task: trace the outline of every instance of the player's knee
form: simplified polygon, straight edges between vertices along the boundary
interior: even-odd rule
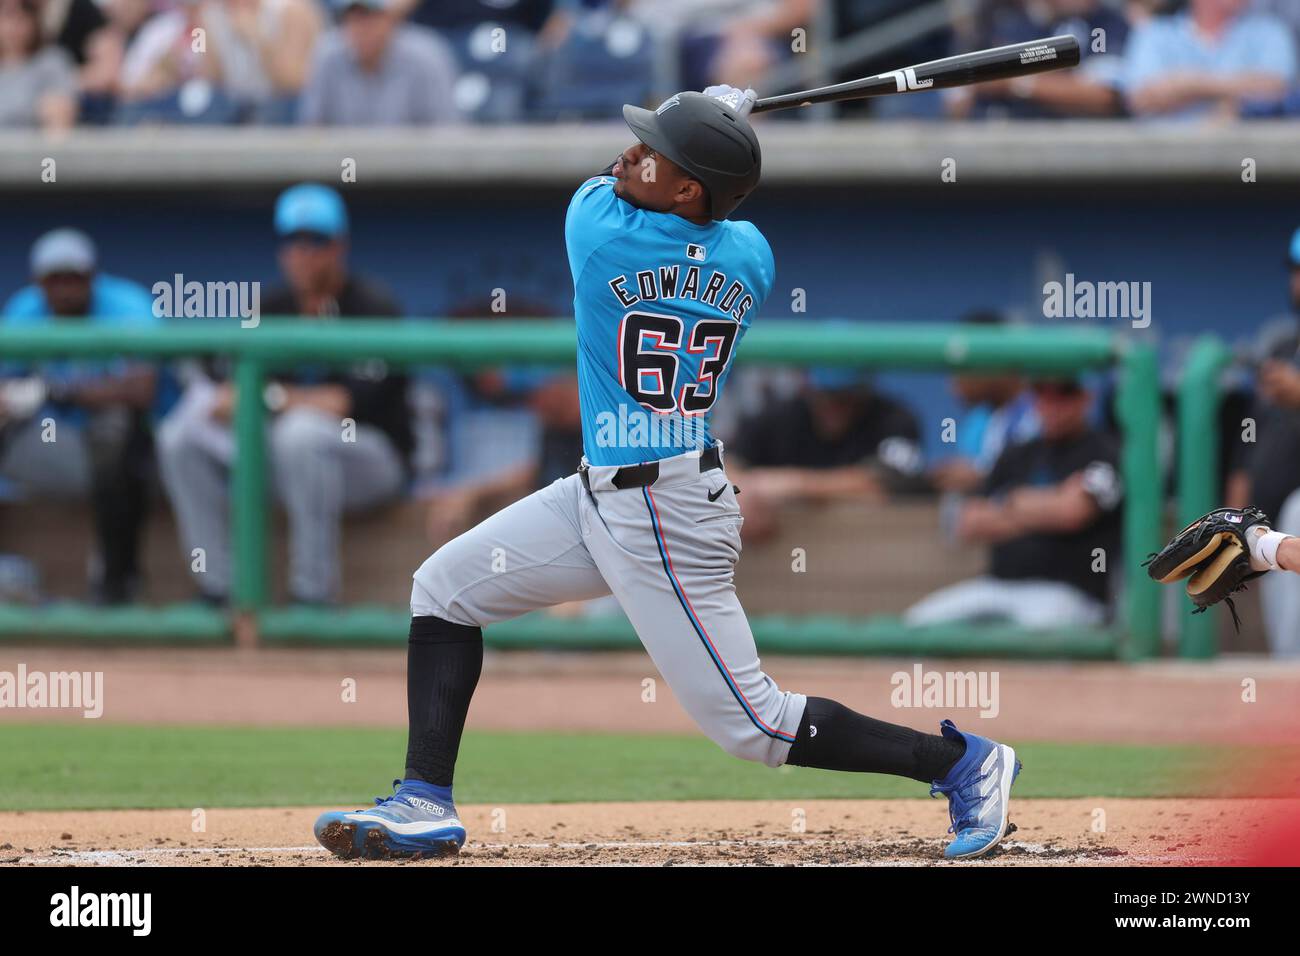
[[[470,619],[473,615],[459,605],[455,598],[462,587],[463,562],[454,555],[448,545],[444,545],[423,562],[413,576],[411,611],[414,616],[432,616],[469,626],[482,626],[484,622]]]
[[[773,738],[755,727],[727,732],[709,733],[710,738],[730,755],[740,759],[763,764],[773,767],[781,765],[784,758],[784,748],[776,746]]]
[[[158,456],[165,459],[184,459],[192,450],[196,450],[199,446],[198,430],[190,419],[172,415],[161,422],[155,431],[155,443]]]
[[[440,605],[450,597],[452,585],[450,575],[452,563],[447,553],[447,548],[443,546],[433,553],[419,566],[414,575],[415,588],[421,597]]]
[[[320,450],[332,451],[340,444],[342,434],[338,420],[319,410],[307,408],[293,408],[279,415],[272,426],[270,443],[273,455],[284,462],[301,462]]]

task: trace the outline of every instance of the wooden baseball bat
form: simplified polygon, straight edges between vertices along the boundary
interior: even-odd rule
[[[950,88],[1074,67],[1080,62],[1080,48],[1075,36],[1062,35],[953,56],[834,85],[804,91],[758,99],[751,111],[755,113],[806,106],[814,104],[902,93]]]

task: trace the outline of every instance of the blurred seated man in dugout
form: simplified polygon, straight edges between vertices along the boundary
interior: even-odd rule
[[[274,487],[287,512],[289,527],[289,591],[292,602],[323,605],[339,600],[341,520],[344,512],[374,507],[396,498],[406,486],[412,441],[405,375],[364,357],[349,367],[309,366],[275,373],[262,395],[237,395],[224,363],[212,362],[193,370],[180,402],[159,428],[159,458],[164,482],[179,522],[183,555],[203,600],[219,605],[229,599],[231,580],[229,470],[236,448],[231,426],[236,401],[264,401],[269,415],[267,437]],[[262,297],[262,311],[269,316],[290,315],[307,324],[339,318],[398,317],[402,309],[385,291],[350,272],[347,261],[349,225],[346,209],[338,193],[324,185],[302,184],[286,190],[276,203],[274,224],[280,246],[279,265],[287,286]]]
[[[491,513],[573,472],[583,454],[577,377],[571,374],[547,370],[530,382],[525,401],[536,418],[539,431],[536,455],[524,463],[469,482],[439,489],[429,496],[426,524],[431,543],[440,545],[462,533]],[[510,374],[507,370],[493,376],[499,378]]]
[[[906,624],[917,626],[957,622],[1002,621],[1033,628],[1103,624],[1108,617],[1109,565],[1120,561],[1122,485],[1118,471],[1118,446],[1111,436],[1089,425],[1091,395],[1075,380],[1043,380],[1032,387],[1042,432],[1037,439],[1005,448],[984,483],[982,496],[967,500],[960,513],[957,534],[963,542],[991,545],[990,569],[986,575],[946,587],[922,599],[905,613]]]
[[[148,415],[155,398],[156,370],[150,363],[116,357],[104,360],[57,360],[31,364],[5,360],[0,371],[0,477],[16,483],[28,495],[55,498],[89,498],[93,506],[97,547],[90,573],[92,598],[103,604],[121,604],[134,598],[139,584],[138,543],[147,505],[151,463]],[[73,323],[120,327],[156,325],[150,293],[136,283],[98,271],[96,247],[87,235],[75,229],[57,229],[38,238],[30,253],[32,284],[15,293],[4,307],[3,322],[10,327]]]
[[[1258,359],[1255,404],[1251,414],[1255,423],[1253,442],[1237,442],[1233,470],[1228,480],[1227,506],[1237,508],[1254,505],[1271,517],[1275,531],[1300,535],[1300,229],[1292,237],[1286,264],[1289,275],[1290,315],[1265,327]],[[1261,608],[1270,649],[1279,657],[1300,657],[1300,579],[1292,575],[1269,575],[1258,581]]]
[[[875,390],[868,375],[852,369],[819,368],[810,370],[800,391],[789,398],[775,400],[741,420],[727,453],[734,480],[743,493],[739,501],[745,520],[743,532],[749,541],[758,541],[776,532],[779,506],[791,503],[882,502],[890,492],[912,490],[921,482],[922,460],[917,419],[904,405]]]
[[[935,463],[928,474],[931,482],[938,491],[959,495],[977,491],[1006,446],[1031,439],[1038,434],[1039,424],[1033,400],[1020,373],[993,371],[965,371],[951,376],[951,389],[965,410],[956,423],[956,454]],[[977,327],[1002,327],[1006,321],[1000,313],[990,310],[981,310],[963,316],[962,325]]]

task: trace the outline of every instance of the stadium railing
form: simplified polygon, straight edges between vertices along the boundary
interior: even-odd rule
[[[1177,432],[1179,436],[1177,521],[1180,529],[1223,503],[1220,498],[1221,477],[1219,467],[1220,409],[1223,396],[1220,381],[1221,373],[1231,359],[1233,353],[1216,336],[1206,336],[1197,340],[1189,353],[1178,388]],[[1182,613],[1179,629],[1179,652],[1185,658],[1202,659],[1214,657],[1218,651],[1219,612],[1212,610],[1201,614]]]
[[[1122,471],[1127,491],[1123,535],[1121,603],[1117,623],[1106,628],[1032,631],[1006,626],[945,626],[908,629],[898,618],[755,617],[752,627],[762,650],[781,653],[905,654],[1101,658],[1146,658],[1160,653],[1160,595],[1141,567],[1142,559],[1161,544],[1162,484],[1156,456],[1160,406],[1155,350],[1106,330],[1045,328],[1003,329],[946,325],[764,320],[747,337],[742,356],[746,364],[829,365],[900,370],[1016,369],[1031,373],[1066,373],[1118,368],[1117,410],[1123,434]],[[572,320],[500,321],[339,321],[320,325],[267,317],[255,329],[211,319],[140,329],[63,325],[0,328],[0,354],[10,359],[95,358],[126,355],[159,359],[221,354],[232,360],[239,393],[260,395],[269,371],[302,362],[344,365],[364,359],[468,369],[515,363],[565,365],[573,361],[576,343]],[[198,605],[106,609],[75,605],[36,607],[0,606],[0,638],[60,638],[141,641],[192,640],[289,643],[341,641],[395,643],[405,640],[408,613],[404,609],[366,606],[332,609],[269,606],[268,599],[268,488],[264,442],[265,410],[261,402],[238,402],[235,414],[237,453],[232,476],[234,577],[231,615]],[[624,619],[559,620],[537,613],[491,627],[486,638],[492,647],[626,648],[637,645],[635,635]],[[1185,455],[1205,461],[1208,430],[1184,432],[1198,441]]]

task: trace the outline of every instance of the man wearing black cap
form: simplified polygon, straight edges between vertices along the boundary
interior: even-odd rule
[[[751,631],[733,585],[742,518],[719,443],[710,435],[709,414],[726,382],[738,344],[775,284],[775,265],[768,243],[754,225],[728,218],[760,180],[760,144],[746,117],[755,100],[754,92],[727,87],[677,94],[652,111],[627,105],[623,115],[639,140],[620,153],[605,173],[583,182],[569,203],[565,237],[575,291],[580,405],[585,456],[576,473],[522,499],[440,548],[415,572],[408,654],[408,746],[403,777],[392,797],[365,811],[325,813],[315,825],[317,840],[342,857],[455,853],[466,837],[452,800],[452,778],[465,718],[483,663],[482,627],[541,608],[613,593],[678,700],[711,739],[735,756],[776,767],[783,764],[906,775],[949,797],[955,838],[945,851],[948,857],[981,856],[1005,836],[1010,788],[1019,766],[1012,749],[944,723],[936,736],[859,715],[835,701],[783,691],[760,665]]]

